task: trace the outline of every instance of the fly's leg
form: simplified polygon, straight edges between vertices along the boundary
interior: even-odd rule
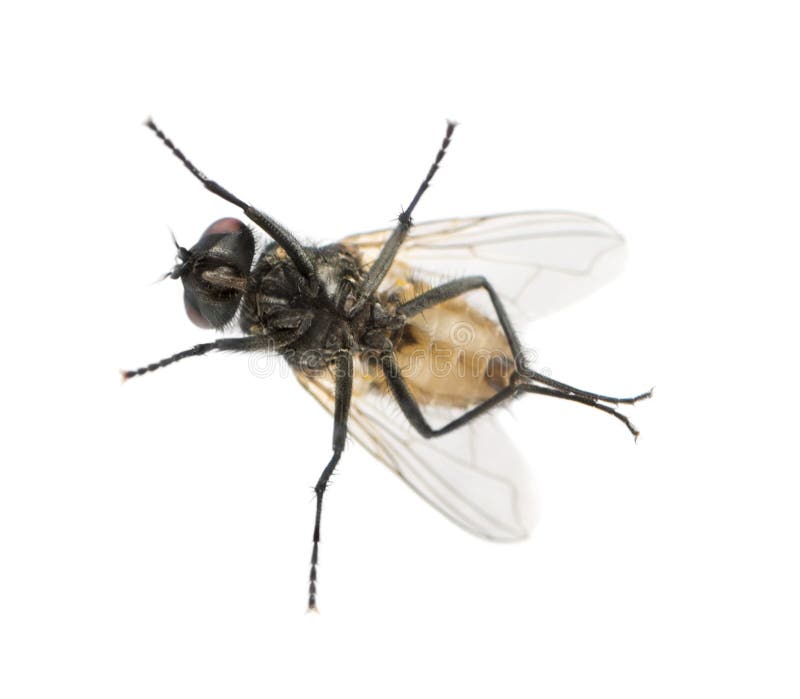
[[[472,276],[451,281],[429,290],[398,307],[397,312],[407,317],[412,317],[432,307],[472,290],[483,289],[489,296],[514,358],[516,373],[511,385],[442,428],[427,436],[435,436],[458,427],[510,397],[525,392],[553,396],[591,406],[613,415],[625,424],[634,436],[638,437],[638,432],[627,417],[615,410],[612,406],[622,404],[632,404],[652,396],[652,390],[634,397],[620,398],[588,392],[554,380],[531,369],[525,365],[521,344],[503,304],[493,287],[483,276]],[[403,409],[413,398],[407,390],[399,387],[404,383],[396,370],[394,377],[388,377],[396,398]],[[409,414],[416,412],[412,410],[406,416],[424,436],[426,428],[419,422],[420,414],[412,419]]]
[[[615,404],[633,404],[641,400],[651,397],[652,390],[633,397],[622,398],[602,395],[586,391],[552,379],[525,366],[523,349],[505,308],[497,293],[485,277],[473,276],[455,280],[438,286],[423,293],[398,307],[398,312],[410,318],[429,308],[470,291],[483,288],[489,296],[512,352],[518,373],[524,377],[564,391],[587,398]]]
[[[348,315],[353,316],[362,308],[364,304],[375,292],[391,266],[398,250],[404,241],[412,225],[412,214],[421,197],[427,189],[436,173],[450,143],[452,135],[456,126],[455,122],[448,121],[446,132],[439,151],[424,180],[418,189],[407,209],[401,212],[396,226],[367,273],[359,292],[359,298],[350,310]]]
[[[424,416],[418,403],[411,393],[400,373],[393,352],[386,352],[382,359],[382,367],[392,394],[409,423],[425,438],[435,438],[456,430],[498,405],[523,393],[534,393],[573,401],[599,409],[617,418],[627,427],[636,440],[640,433],[627,417],[612,407],[582,396],[558,391],[550,388],[527,383],[512,383],[481,403],[439,428],[432,428]]]
[[[440,428],[433,428],[423,415],[420,407],[407,385],[400,372],[396,357],[392,349],[387,347],[381,356],[381,364],[384,375],[394,398],[409,423],[425,438],[432,438],[444,435],[462,426],[506,400],[513,397],[515,393],[515,386],[510,385],[500,390],[496,394]]]
[[[397,312],[408,318],[415,316],[432,307],[473,290],[484,289],[488,294],[497,315],[499,323],[507,339],[518,370],[522,373],[521,360],[523,356],[521,343],[500,298],[486,278],[481,276],[470,276],[454,280],[435,287],[404,303],[398,307]]]
[[[284,249],[289,257],[308,280],[316,280],[316,273],[314,265],[305,249],[293,235],[276,221],[264,213],[248,204],[234,195],[215,181],[211,180],[192,163],[156,125],[152,119],[148,119],[145,124],[201,183],[211,192],[240,208],[246,216],[260,227]]]
[[[209,343],[200,344],[154,363],[132,370],[125,370],[121,371],[123,381],[143,374],[152,372],[186,358],[196,356],[201,356],[212,351],[254,351],[262,349],[270,349],[269,345],[265,344],[263,337],[242,337],[240,338],[225,338]]]
[[[308,607],[309,611],[316,611],[317,585],[317,572],[322,504],[324,494],[329,480],[334,471],[344,449],[347,431],[347,423],[352,392],[353,372],[353,362],[352,355],[348,352],[343,352],[338,355],[335,365],[335,403],[334,414],[333,451],[332,457],[320,476],[315,487],[316,503],[316,509],[310,572],[309,576]]]

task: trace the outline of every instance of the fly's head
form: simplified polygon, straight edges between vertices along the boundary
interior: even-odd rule
[[[210,225],[190,250],[178,245],[177,263],[168,276],[174,279],[181,279],[184,287],[184,302],[187,315],[199,327],[220,329],[232,320],[236,313],[246,288],[255,249],[253,233],[245,224],[235,218],[223,218]]]

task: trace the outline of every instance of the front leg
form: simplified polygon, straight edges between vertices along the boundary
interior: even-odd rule
[[[309,584],[308,609],[316,611],[317,581],[317,571],[322,503],[323,497],[327,484],[337,465],[345,445],[353,378],[353,357],[348,351],[342,351],[337,357],[335,364],[335,396],[333,446],[333,453],[332,457],[322,473],[315,487],[316,501],[316,510]]]
[[[194,165],[155,124],[152,119],[148,119],[145,123],[190,172],[197,179],[203,184],[206,189],[241,209],[247,217],[264,230],[287,254],[304,276],[307,281],[317,282],[316,271],[314,264],[303,245],[292,234],[276,221],[264,213],[243,201],[215,181],[211,180]]]
[[[267,339],[259,336],[248,336],[233,338],[223,338],[213,342],[200,344],[161,360],[133,370],[125,370],[121,371],[123,381],[147,373],[152,372],[186,358],[203,355],[213,351],[256,351],[273,349]]]

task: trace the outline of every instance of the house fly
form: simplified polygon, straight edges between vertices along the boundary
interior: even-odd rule
[[[496,541],[524,539],[533,523],[524,461],[493,420],[492,408],[523,395],[537,394],[581,403],[614,416],[636,437],[639,432],[618,407],[651,397],[651,391],[627,398],[600,395],[562,383],[532,369],[514,326],[572,301],[613,277],[624,258],[624,240],[602,220],[586,215],[556,211],[528,212],[414,223],[412,215],[439,168],[457,124],[451,122],[428,173],[393,228],[349,236],[336,243],[318,247],[304,245],[282,225],[202,173],[150,119],[145,124],[207,189],[240,209],[255,228],[229,216],[211,224],[192,248],[177,246],[176,265],[164,276],[183,281],[185,313],[200,328],[223,330],[239,327],[240,335],[203,343],[138,369],[122,372],[125,379],[151,372],[183,359],[217,351],[277,353],[287,361],[302,385],[333,417],[332,455],[315,485],[316,502],[307,607],[316,610],[321,513],[326,486],[342,455],[348,433],[442,513],[469,532]],[[256,256],[256,228],[270,240]]]

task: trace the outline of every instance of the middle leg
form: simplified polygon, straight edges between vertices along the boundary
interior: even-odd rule
[[[335,366],[335,402],[334,415],[333,454],[329,462],[321,474],[315,487],[316,503],[316,509],[310,572],[309,577],[308,610],[316,610],[317,582],[317,572],[322,504],[323,497],[329,480],[339,461],[345,445],[353,377],[353,362],[352,355],[346,351],[339,354]]]

